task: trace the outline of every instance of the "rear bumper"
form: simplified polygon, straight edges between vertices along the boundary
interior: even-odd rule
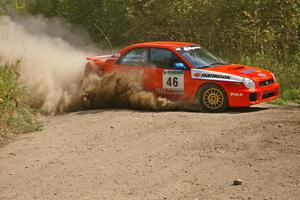
[[[280,85],[277,83],[268,86],[252,89],[236,90],[231,91],[226,95],[228,95],[229,105],[231,107],[246,107],[264,102],[270,101],[278,98],[279,96],[279,91]]]

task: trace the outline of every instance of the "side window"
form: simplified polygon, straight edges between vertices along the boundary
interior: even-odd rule
[[[150,51],[146,48],[138,48],[136,49],[130,50],[130,51],[120,58],[118,64],[123,65],[140,66],[145,66],[147,65],[148,55],[148,51]]]
[[[183,61],[175,54],[171,51],[166,49],[155,48],[151,48],[150,55],[150,65],[162,68],[173,68],[174,63],[183,63]]]

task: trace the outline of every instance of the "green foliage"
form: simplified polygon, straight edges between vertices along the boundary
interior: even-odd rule
[[[295,89],[290,89],[285,91],[284,93],[283,91],[282,99],[290,100],[300,104],[300,89],[298,88],[299,89],[293,88]]]
[[[4,15],[8,14],[12,12],[19,11],[23,11],[25,9],[27,0],[0,0],[0,15]]]
[[[11,4],[10,0],[0,0],[0,15],[3,15],[8,13],[9,9],[10,9],[12,4]]]
[[[291,89],[287,89],[283,91],[280,98],[273,101],[272,102],[273,104],[282,105],[288,105],[289,103],[289,101],[291,101],[295,103],[300,104],[300,89],[298,88],[295,88]]]
[[[35,119],[33,110],[29,108],[28,103],[28,98],[29,94],[18,82],[19,78],[18,67],[18,63],[13,65],[9,64],[4,64],[0,65],[0,114],[0,137],[5,135],[9,133],[15,133],[28,132],[33,131],[39,129],[40,125]]]
[[[34,15],[42,14],[47,17],[57,17],[85,28],[91,35],[94,41],[109,47],[108,43],[102,33],[97,29],[95,23],[107,35],[114,47],[125,46],[129,44],[146,41],[170,40],[195,42],[226,58],[231,62],[246,63],[270,69],[275,72],[282,86],[283,91],[295,88],[299,90],[300,28],[300,0],[255,0],[251,1],[241,0],[201,0],[84,0],[12,0],[24,6],[22,10]],[[0,4],[6,0],[0,0]]]
[[[81,25],[87,28],[96,41],[101,42],[105,42],[103,37],[94,25],[96,23],[107,34],[114,45],[122,46],[137,42],[153,40],[170,40],[193,41],[198,43],[223,55],[236,56],[240,57],[262,51],[267,49],[281,56],[285,56],[291,53],[295,53],[299,46],[300,0],[256,0],[252,1],[238,0],[220,0],[216,1],[210,0],[199,1],[197,0],[163,0],[88,0],[84,1],[78,0],[30,0],[27,4],[27,9],[30,14],[42,14],[48,17],[54,16],[63,18],[75,24]]]
[[[279,98],[270,102],[272,104],[285,106],[288,105],[288,102],[285,100],[281,98]]]

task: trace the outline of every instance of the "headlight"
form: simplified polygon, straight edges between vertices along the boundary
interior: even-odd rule
[[[244,84],[246,88],[253,89],[255,88],[255,84],[254,81],[248,78],[244,78],[243,80],[243,84]]]

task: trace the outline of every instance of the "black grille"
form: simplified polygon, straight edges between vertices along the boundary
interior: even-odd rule
[[[257,99],[257,93],[251,93],[249,96],[249,100],[252,101],[256,101]]]
[[[275,96],[275,92],[265,92],[262,97],[262,99],[265,99]]]
[[[262,87],[274,84],[274,80],[272,79],[268,79],[270,80],[261,81],[259,84],[260,87]]]

